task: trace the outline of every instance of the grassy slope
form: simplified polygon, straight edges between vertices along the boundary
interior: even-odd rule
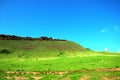
[[[0,49],[7,49],[12,51],[12,53],[8,55],[1,55],[0,53],[0,58],[3,58],[3,56],[6,57],[10,58],[11,57],[13,58],[20,57],[18,58],[22,57],[26,58],[31,57],[49,57],[47,56],[52,57],[59,56],[64,54],[65,53],[70,53],[68,54],[79,51],[83,51],[84,49],[83,47],[73,42],[67,41],[27,41],[11,40],[7,40],[3,41],[5,40],[0,40]]]
[[[31,80],[33,80],[32,77],[35,76],[42,76],[43,78],[43,80],[51,80],[55,78],[55,80],[78,80],[83,77],[83,78],[85,77],[90,78],[87,80],[102,80],[107,77],[109,79],[114,78],[117,80],[119,80],[120,72],[119,71],[105,72],[100,72],[94,71],[90,72],[74,73],[63,74],[62,76],[50,74],[43,74],[35,75],[29,74],[31,75],[26,74],[22,75],[23,74],[4,74],[3,71],[52,71],[71,70],[88,70],[100,68],[120,68],[120,63],[119,65],[120,59],[120,54],[114,53],[99,53],[87,51],[82,47],[72,42],[66,41],[15,41],[17,40],[13,41],[9,40],[7,41],[0,41],[0,49],[7,49],[12,50],[12,53],[8,54],[0,54],[0,79],[6,80],[5,77],[8,76],[25,76],[31,78]]]

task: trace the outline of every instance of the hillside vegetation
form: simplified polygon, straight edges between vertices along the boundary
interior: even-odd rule
[[[5,57],[13,58],[11,57],[18,58],[22,58],[37,57],[53,57],[65,55],[70,55],[70,53],[73,54],[74,52],[85,51],[85,49],[81,46],[73,42],[67,41],[32,41],[26,40],[28,41],[22,40],[0,40],[0,55],[3,59],[3,55]]]
[[[120,80],[120,55],[119,53],[105,52],[97,52],[91,51],[88,47],[87,49],[78,44],[75,43],[70,41],[45,37],[35,38],[23,37],[4,35],[0,36],[0,80]]]
[[[85,49],[81,46],[73,42],[61,39],[54,39],[51,37],[47,37],[43,36],[38,38],[26,37],[22,37],[14,35],[12,35],[0,34],[0,58],[25,58],[34,57],[32,58],[37,57],[54,57],[66,55],[70,55],[70,53],[76,52],[79,51],[84,51]],[[69,54],[67,54],[68,52]]]

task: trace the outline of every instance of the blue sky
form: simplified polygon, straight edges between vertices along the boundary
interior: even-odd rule
[[[46,36],[56,38],[65,39],[76,42],[84,47],[92,49],[97,51],[98,50],[104,50],[102,49],[107,48],[111,51],[118,51],[120,48],[120,0],[0,0],[0,34],[9,34],[23,36],[30,36],[35,37]]]

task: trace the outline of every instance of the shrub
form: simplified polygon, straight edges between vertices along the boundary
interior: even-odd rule
[[[60,51],[58,55],[59,56],[64,55],[66,53],[64,51]]]
[[[7,49],[1,49],[0,52],[0,54],[8,54],[12,52],[11,50]]]

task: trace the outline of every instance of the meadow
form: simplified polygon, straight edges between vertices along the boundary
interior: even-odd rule
[[[53,80],[51,79],[60,80],[79,80],[83,78],[83,80],[101,80],[105,78],[109,79],[114,78],[111,80],[119,80],[120,78],[120,63],[119,65],[120,59],[120,55],[111,54],[107,54],[93,53],[94,54],[87,55],[73,56],[69,57],[65,56],[59,57],[39,58],[31,58],[27,59],[23,58],[5,59],[0,59],[0,78],[4,80],[8,79],[7,78],[7,77],[11,77],[11,79],[15,79],[15,77],[20,78],[20,76],[28,78],[32,80],[36,79],[34,77],[38,78],[42,80]]]
[[[57,41],[59,42],[44,41],[38,42],[40,41],[9,41],[11,40],[7,41],[0,41],[0,51],[1,49],[0,58],[0,80],[120,80],[120,53],[101,52],[97,52],[91,51],[80,46],[79,45],[72,42],[65,42]]]

